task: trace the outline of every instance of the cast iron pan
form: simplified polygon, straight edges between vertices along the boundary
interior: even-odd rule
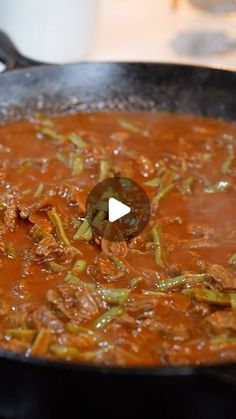
[[[38,419],[61,418],[66,419],[85,418],[152,418],[199,419],[235,417],[236,375],[236,365],[200,367],[164,368],[109,368],[51,362],[45,360],[27,359],[12,353],[0,352],[0,418]],[[21,56],[4,34],[0,33],[0,57],[8,69],[21,68],[13,71],[6,72],[0,76],[0,122],[23,117],[37,110],[48,113],[54,113],[110,109],[115,111],[124,110],[145,110],[174,111],[236,120],[236,73],[223,70],[181,65],[138,63],[83,63],[68,65],[39,65],[32,67],[38,63]]]

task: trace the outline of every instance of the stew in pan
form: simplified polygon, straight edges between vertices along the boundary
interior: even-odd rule
[[[236,124],[184,115],[149,113],[98,113],[51,116],[34,115],[31,120],[16,122],[0,127],[0,349],[17,352],[27,357],[32,356],[97,364],[125,366],[148,366],[206,364],[236,361],[236,220],[235,213],[236,191]],[[85,217],[87,195],[100,180],[120,175],[134,180],[144,188],[150,199],[151,213],[149,223],[142,233],[128,241],[112,242],[95,236]]]

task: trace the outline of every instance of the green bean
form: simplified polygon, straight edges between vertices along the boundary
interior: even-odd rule
[[[90,241],[92,238],[92,232],[89,223],[87,219],[84,219],[84,220],[80,226],[78,230],[75,234],[73,238],[73,240],[81,240]]]
[[[100,288],[98,291],[98,292],[106,302],[110,304],[114,304],[123,305],[127,300],[129,296],[130,292],[130,290],[125,288]]]
[[[80,135],[79,135],[75,133],[72,133],[67,137],[69,141],[73,143],[76,147],[81,148],[85,148],[87,145]]]
[[[116,318],[122,315],[124,312],[123,308],[118,306],[116,306],[111,308],[96,320],[93,323],[92,327],[93,329],[97,329],[102,328],[108,324]]]
[[[144,182],[145,185],[152,187],[156,187],[160,186],[161,182],[161,179],[156,177],[157,178],[154,178],[148,181]]]
[[[87,263],[85,260],[81,259],[80,259],[78,260],[77,260],[71,272],[72,274],[72,275],[76,276],[80,274],[84,270]]]
[[[205,186],[204,191],[207,193],[226,192],[225,191],[229,190],[232,186],[232,185],[230,181],[222,180],[220,181],[219,181],[214,184]]]
[[[109,198],[114,198],[120,200],[122,199],[119,193],[114,190],[110,185],[103,193],[101,197],[101,200],[109,200]]]
[[[162,296],[165,294],[162,292],[147,290],[142,290],[142,294],[149,296],[156,296],[154,297]]]
[[[94,358],[102,353],[106,352],[109,348],[100,348],[94,351],[88,351],[82,352],[73,346],[54,344],[55,345],[51,345],[49,349],[51,353],[62,359],[68,360],[69,359],[81,359],[85,361],[89,361],[89,360]]]
[[[180,288],[184,286],[184,285],[188,285],[194,283],[202,282],[210,277],[209,276],[208,274],[185,274],[175,277],[160,281],[157,285],[157,290],[161,292],[168,291],[176,288]]]
[[[83,326],[74,325],[74,324],[69,322],[69,323],[66,324],[66,328],[69,333],[76,334],[85,334],[92,337],[96,342],[101,342],[102,340],[100,336],[92,330],[89,329]]]
[[[143,277],[134,277],[136,278],[132,278],[129,282],[129,284],[131,288],[135,288],[135,286],[139,284],[139,283],[143,281]]]
[[[100,210],[96,215],[93,220],[93,223],[104,221],[107,216],[107,212],[106,212],[102,210]]]
[[[119,270],[123,272],[129,273],[129,268],[119,259],[115,257],[113,257],[112,260]]]
[[[80,352],[80,359],[84,361],[89,361],[93,359],[114,348],[114,346],[110,344],[108,346],[97,349],[93,351],[90,351]]]
[[[184,290],[184,293],[188,294],[199,302],[203,302],[216,305],[225,306],[230,306],[233,297],[234,299],[236,295],[236,293],[227,294],[216,291],[214,291],[204,288],[191,288],[189,289]]]
[[[49,333],[45,328],[42,328],[38,333],[35,339],[31,348],[31,353],[29,353],[33,356],[38,356],[43,355],[47,352],[49,341],[50,334]]]
[[[67,236],[61,219],[55,209],[53,209],[47,212],[49,218],[53,224],[55,226],[58,239],[67,246],[69,247],[71,245],[70,241]]]
[[[76,347],[59,344],[54,344],[49,347],[51,353],[62,359],[66,360],[70,359],[74,360],[79,358],[85,361],[88,361],[92,359],[109,350],[110,348],[108,347],[100,348],[96,350],[92,351],[87,351],[83,352],[79,351]]]
[[[52,272],[57,273],[64,271],[66,269],[63,265],[59,264],[56,262],[52,260],[53,261],[48,261],[47,263],[49,268]]]
[[[52,344],[54,345],[50,345],[49,349],[51,353],[52,353],[62,359],[77,359],[80,353],[77,348],[76,348],[72,346],[68,346],[60,344]]]
[[[34,119],[32,121],[33,124],[41,125],[47,127],[53,127],[54,125],[53,121],[49,119],[44,118],[41,114],[37,114],[37,112],[34,116]]]
[[[229,345],[236,344],[236,338],[234,337],[216,336],[213,337],[209,339],[209,344],[214,346],[215,345]]]
[[[99,211],[107,211],[108,209],[108,202],[106,201],[98,201],[96,204],[96,209]]]
[[[162,177],[161,181],[162,187],[165,187],[173,183],[174,182],[179,179],[180,175],[179,173],[173,170],[167,169],[163,176]]]
[[[156,194],[152,200],[152,204],[154,205],[158,204],[161,199],[168,194],[169,191],[174,188],[175,184],[173,183],[170,184],[159,192],[158,192],[157,196]]]
[[[228,172],[235,158],[234,152],[234,148],[232,144],[228,144],[227,147],[227,158],[223,164],[221,168],[221,172],[224,173],[224,174]]]
[[[37,228],[32,231],[32,236],[35,240],[40,241],[42,239],[50,237],[50,235],[47,231],[42,229],[43,228]]]
[[[123,189],[124,188],[127,191],[132,191],[133,189],[133,184],[131,180],[126,178],[119,178],[119,183]]]
[[[123,119],[118,119],[118,121],[117,121],[120,126],[125,129],[133,133],[137,134],[142,132],[142,130],[138,127],[131,123]]]
[[[231,293],[233,294],[228,294],[230,295],[230,299],[231,307],[234,313],[236,313],[236,293]]]
[[[65,135],[59,134],[53,130],[49,128],[45,128],[47,127],[44,128],[39,131],[44,135],[54,140],[63,141],[67,140],[66,139]]]
[[[37,198],[41,196],[43,192],[44,188],[44,184],[42,183],[40,183],[37,188],[34,194],[34,197]]]
[[[30,341],[31,343],[36,334],[36,330],[30,329],[5,329],[7,330],[3,330],[4,334],[12,336],[14,338],[22,340],[29,342]]]
[[[100,163],[100,164],[99,181],[103,181],[104,180],[108,177],[110,168],[110,166],[109,162],[105,160],[101,160]]]
[[[164,249],[161,243],[161,227],[162,226],[158,225],[154,227],[151,232],[153,244],[154,257],[156,264],[160,266],[160,267],[164,267],[165,265],[165,254]]]
[[[73,218],[71,223],[73,227],[78,229],[81,225],[83,223],[81,221],[75,218]]]
[[[76,133],[72,133],[66,136],[58,133],[52,129],[45,127],[40,130],[40,133],[54,140],[62,141],[66,141],[67,140],[74,144],[76,147],[80,148],[84,148],[87,146],[83,139],[77,134]]]
[[[66,161],[67,157],[67,156],[61,153],[57,153],[56,155],[56,159],[61,162],[64,163]]]
[[[72,169],[72,174],[73,176],[77,175],[77,176],[81,174],[83,172],[84,168],[84,161],[83,157],[79,156],[75,156],[74,160],[73,158]]]
[[[79,285],[84,284],[84,280],[83,282],[78,276],[76,276],[69,272],[65,277],[64,280],[66,282],[69,284],[73,285],[77,285],[77,284]]]
[[[87,282],[82,280],[77,276],[76,276],[69,272],[64,279],[64,281],[68,283],[70,285],[79,285],[83,287],[87,288],[92,291],[95,291],[96,289],[96,285],[90,282]]]
[[[208,162],[212,160],[212,154],[210,153],[203,153],[202,156],[202,161],[204,162]]]
[[[230,264],[236,264],[236,253],[234,253],[229,257],[228,262]]]
[[[192,191],[191,190],[191,186],[193,182],[193,177],[191,176],[182,181],[181,187],[181,191],[185,194],[186,194],[190,195]]]

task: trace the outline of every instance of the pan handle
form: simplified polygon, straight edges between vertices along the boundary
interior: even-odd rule
[[[17,49],[12,41],[5,32],[4,32],[0,30],[0,61],[4,63],[6,65],[6,69],[3,71],[6,71],[18,68],[24,68],[32,66],[35,66],[43,64],[42,62],[39,62],[29,58],[23,56]]]

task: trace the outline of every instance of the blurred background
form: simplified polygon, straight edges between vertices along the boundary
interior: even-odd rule
[[[236,67],[236,0],[42,0],[38,2],[31,0],[0,0],[0,27],[10,35],[22,53],[36,59],[48,62],[73,62],[81,59],[90,60],[164,61],[179,62],[234,68]]]
[[[92,59],[132,60],[188,62],[230,67],[236,67],[236,1],[226,0],[146,0],[101,0],[98,20],[97,35],[91,54]]]
[[[228,0],[127,0],[101,0],[98,17],[97,34],[90,57],[95,59],[163,61],[196,63],[230,67],[236,67],[236,1]]]

